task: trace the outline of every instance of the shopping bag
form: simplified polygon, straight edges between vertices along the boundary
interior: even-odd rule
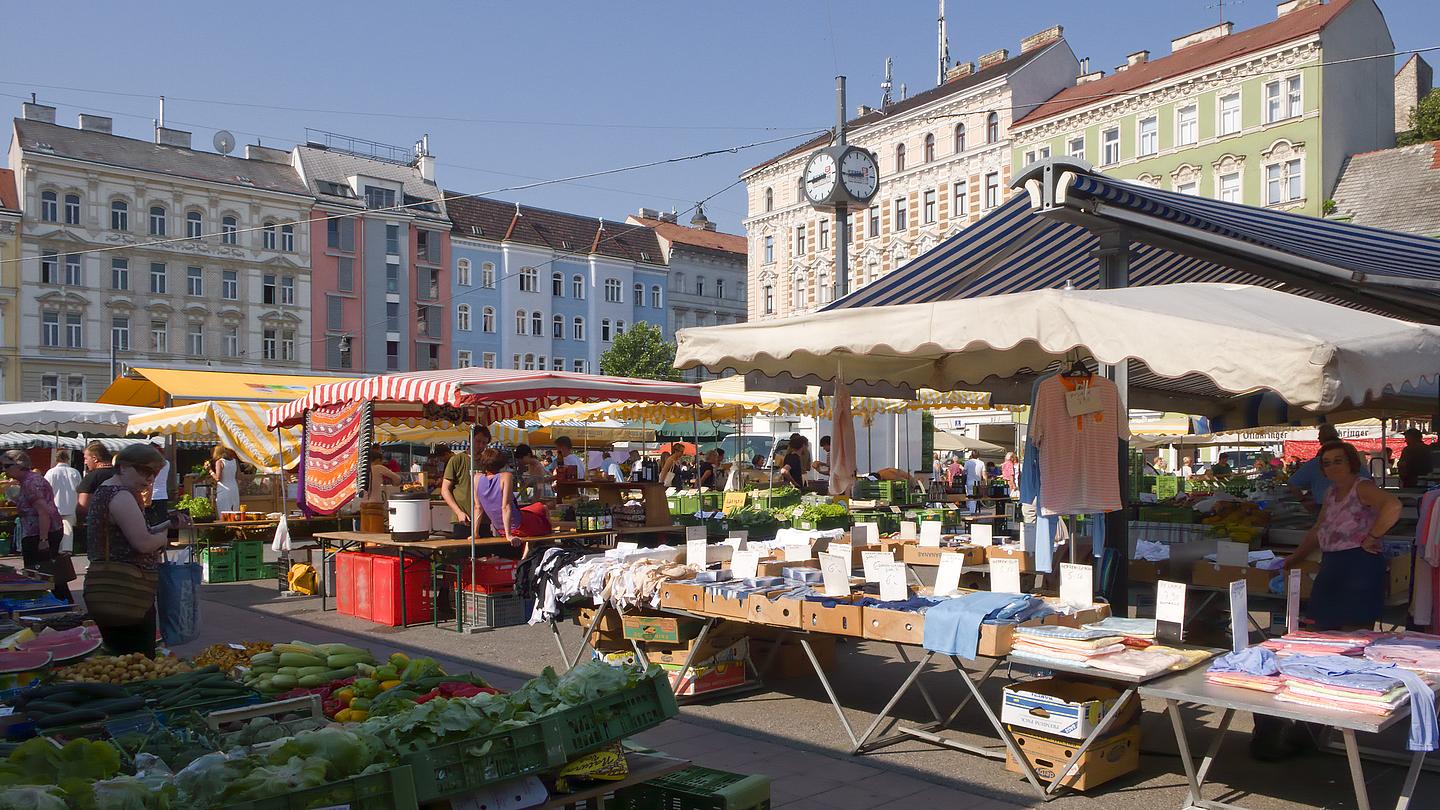
[[[192,641],[200,635],[200,606],[198,596],[202,578],[202,566],[193,560],[188,562],[164,562],[159,566],[157,597],[159,628],[167,646],[174,646]]]
[[[279,553],[288,552],[291,548],[290,535],[288,525],[288,516],[282,515],[276,527],[271,547],[274,552]]]

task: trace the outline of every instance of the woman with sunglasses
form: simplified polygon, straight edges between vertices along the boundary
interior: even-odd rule
[[[1320,468],[1329,483],[1317,521],[1295,552],[1284,561],[1287,570],[1301,564],[1318,546],[1323,558],[1308,601],[1307,614],[1315,623],[1315,630],[1370,629],[1383,611],[1388,562],[1383,555],[1381,538],[1399,520],[1401,504],[1397,497],[1378,488],[1373,481],[1360,477],[1364,465],[1355,446],[1339,440],[1325,443],[1319,452]]]
[[[102,484],[92,497],[86,517],[90,560],[130,564],[152,576],[158,571],[170,526],[168,519],[152,524],[147,518],[143,508],[144,499],[165,463],[164,456],[151,445],[137,444],[124,448],[116,458],[116,473]],[[153,602],[138,623],[120,625],[103,623],[97,614],[96,621],[106,646],[115,656],[137,652],[154,657],[156,636],[156,612]]]
[[[17,501],[23,568],[35,570],[44,563],[57,559],[64,534],[63,523],[55,503],[53,490],[44,476],[33,471],[28,454],[21,450],[9,450],[0,455],[0,466],[4,473],[19,484],[19,494]],[[73,601],[67,580],[57,573],[52,593],[59,599],[66,602]]]

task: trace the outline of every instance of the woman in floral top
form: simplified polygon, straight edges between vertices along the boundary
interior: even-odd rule
[[[63,537],[63,523],[54,502],[54,493],[44,476],[33,471],[29,457],[23,450],[10,450],[0,455],[0,469],[19,484],[19,495],[17,501],[23,567],[36,570],[41,564],[57,559]],[[53,592],[56,597],[67,602],[72,601],[68,581],[57,575]]]
[[[167,519],[151,524],[143,511],[143,502],[165,462],[163,455],[151,445],[139,444],[127,447],[118,454],[115,465],[116,473],[97,488],[86,514],[90,560],[129,563],[147,572],[156,572],[162,559],[171,522]],[[117,626],[96,620],[106,647],[117,655],[139,652],[149,657],[154,657],[156,633],[156,612],[153,604],[140,622]]]

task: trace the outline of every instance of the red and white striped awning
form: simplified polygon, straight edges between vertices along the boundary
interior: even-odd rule
[[[376,421],[410,420],[422,417],[426,406],[464,408],[481,405],[486,409],[485,422],[514,418],[572,403],[614,400],[675,404],[700,404],[700,388],[694,384],[550,371],[527,371],[500,369],[465,368],[390,374],[315,386],[307,395],[269,410],[268,428],[298,425],[311,408],[361,400],[377,403]]]

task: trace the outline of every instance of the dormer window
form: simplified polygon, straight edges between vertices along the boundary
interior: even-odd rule
[[[373,186],[365,186],[365,199],[367,208],[375,209],[394,208],[396,203],[396,190]]]

